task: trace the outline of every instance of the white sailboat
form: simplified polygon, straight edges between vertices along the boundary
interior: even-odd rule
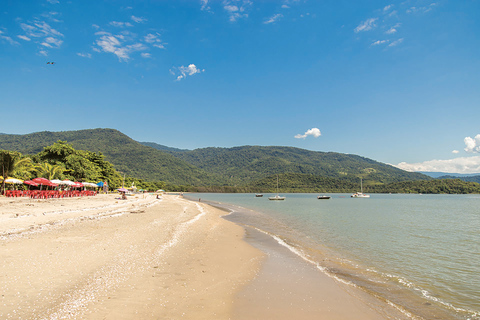
[[[285,197],[279,196],[278,191],[278,174],[277,177],[277,194],[274,196],[267,198],[270,200],[284,200],[287,198]]]
[[[371,196],[363,193],[363,188],[362,177],[361,179],[361,192],[357,192],[351,195],[352,198],[368,198]]]

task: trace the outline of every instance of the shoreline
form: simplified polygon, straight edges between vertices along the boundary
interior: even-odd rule
[[[233,206],[191,200],[174,195],[163,195],[161,201],[150,195],[139,195],[124,201],[114,198],[118,195],[100,195],[86,198],[42,200],[0,198],[0,262],[0,291],[0,318],[11,319],[21,318],[144,319],[248,319],[407,319],[400,311],[356,288],[344,284],[328,276],[310,262],[303,260],[289,248],[272,237],[238,221]]]
[[[254,211],[226,203],[210,202],[204,201],[212,206],[230,212],[224,219],[231,221],[245,228],[246,234],[245,241],[265,254],[260,271],[255,278],[236,295],[233,320],[260,319],[272,319],[285,320],[294,318],[301,319],[358,319],[362,320],[373,319],[418,319],[418,318],[392,304],[376,297],[329,274],[314,262],[303,257],[292,247],[273,235],[242,222],[241,214],[250,214]]]

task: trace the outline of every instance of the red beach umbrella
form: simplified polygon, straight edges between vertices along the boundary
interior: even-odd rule
[[[27,180],[22,183],[32,186],[38,186],[38,185],[37,183],[30,180]]]
[[[32,181],[38,184],[43,185],[49,185],[51,184],[50,180],[49,180],[45,178],[34,178],[36,179],[32,179]]]

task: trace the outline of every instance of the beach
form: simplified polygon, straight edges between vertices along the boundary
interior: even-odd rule
[[[223,218],[228,212],[201,202],[187,200],[177,195],[162,195],[159,200],[154,194],[139,194],[120,201],[117,194],[78,198],[40,200],[25,198],[0,198],[0,292],[0,319],[274,319],[397,319],[405,316],[381,301],[329,277],[262,235]]]

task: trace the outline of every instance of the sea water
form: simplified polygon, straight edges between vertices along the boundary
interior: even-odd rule
[[[190,199],[220,203],[234,212],[235,222],[254,228],[278,239],[292,248],[299,256],[318,265],[320,269],[342,282],[355,286],[399,308],[412,318],[439,319],[480,319],[480,195],[441,195],[371,194],[371,198],[350,198],[350,194],[330,194],[330,200],[318,200],[315,194],[286,194],[285,201],[269,201],[266,193],[263,198],[250,194],[189,194]]]

